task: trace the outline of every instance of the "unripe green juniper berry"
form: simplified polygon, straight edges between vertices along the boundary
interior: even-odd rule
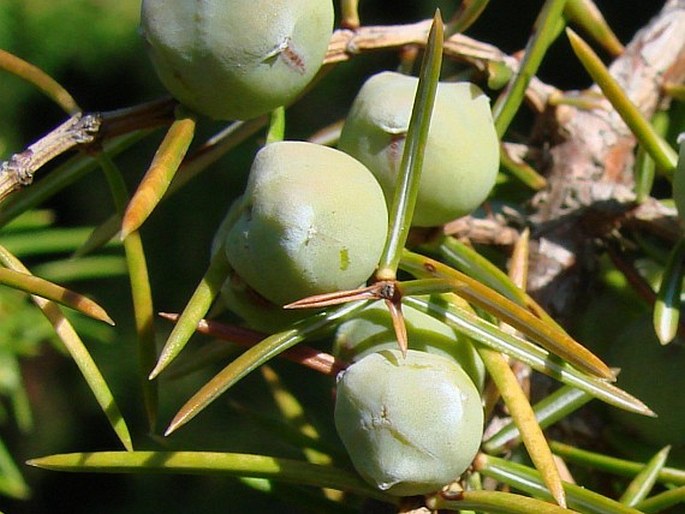
[[[374,272],[386,239],[388,216],[383,194],[376,180],[365,166],[350,156],[335,149],[306,142],[285,141],[269,144],[258,152],[251,169],[246,189],[239,206],[236,221],[227,233],[225,249],[229,263],[242,280],[264,298],[278,306],[312,295],[354,288],[364,283]]]
[[[477,353],[470,340],[432,316],[406,305],[402,305],[402,311],[408,336],[408,341],[411,349],[440,355],[455,360],[467,373],[476,386],[481,389],[484,383],[485,373],[484,365]],[[345,321],[338,327],[335,338],[333,352],[335,356],[345,362],[357,361],[372,353],[387,349],[396,349],[398,345],[390,314],[383,301],[377,301],[366,307],[352,318]]]
[[[163,84],[179,101],[195,111],[216,119],[249,119],[291,103],[304,89],[322,65],[332,31],[333,19],[333,4],[329,0],[142,0],[141,30],[147,44],[150,57]]]
[[[335,410],[335,422],[337,430],[357,471],[371,484],[391,494],[406,496],[434,492],[456,479],[469,467],[479,448],[483,432],[483,411],[479,392],[463,369],[453,360],[439,355],[411,350],[404,357],[398,349],[369,354],[343,371],[338,379]]]
[[[487,96],[475,85],[468,83],[439,83],[425,153],[423,169],[413,222],[414,226],[438,226],[471,212],[485,200],[494,185],[499,166],[499,145]],[[381,72],[367,80],[354,101],[341,134],[339,148],[363,162],[377,177],[389,202],[393,195],[401,161],[415,94],[418,83],[418,78],[391,72]]]

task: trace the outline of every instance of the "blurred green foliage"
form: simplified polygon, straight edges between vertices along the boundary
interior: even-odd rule
[[[39,67],[54,77],[70,90],[78,91],[77,98],[84,109],[103,109],[121,107],[116,104],[142,87],[150,85],[152,76],[141,72],[146,65],[137,35],[139,2],[135,0],[4,0],[0,5],[0,47]],[[0,104],[0,155],[11,153],[24,144],[28,138],[35,137],[35,129],[46,131],[62,116],[53,105],[39,99],[38,94],[20,80],[4,72],[0,77],[0,88],[3,100]],[[124,87],[101,88],[98,84],[122,82]]]

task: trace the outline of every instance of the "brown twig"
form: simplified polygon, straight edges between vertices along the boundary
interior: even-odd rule
[[[346,363],[342,362],[331,355],[305,345],[298,345],[282,352],[282,357],[324,374],[332,376],[336,376],[340,371],[346,367]],[[198,324],[196,332],[223,340],[232,342],[248,348],[257,344],[267,336],[262,333],[246,328],[233,325],[229,325],[215,321],[203,319]],[[158,313],[165,319],[175,322],[179,319],[179,313]]]
[[[409,45],[425,46],[432,21],[430,18],[413,24],[385,26],[370,26],[360,27],[355,30],[343,29],[335,31],[331,39],[324,63],[333,64],[349,60],[360,54],[385,50],[399,50]],[[515,73],[519,67],[519,60],[503,52],[494,45],[482,42],[461,34],[455,34],[445,40],[442,54],[447,58],[466,63],[482,72],[486,72],[492,63],[503,64]],[[528,101],[539,111],[543,109],[549,96],[558,93],[558,89],[533,77],[526,93]]]
[[[79,112],[73,115],[60,125],[22,151],[13,155],[7,160],[0,163],[0,203],[12,192],[24,186],[31,184],[35,173],[53,159],[73,149],[99,145],[102,140],[133,131],[170,123],[174,120],[173,111],[177,103],[169,97],[123,109],[108,112],[87,114]]]
[[[26,150],[13,155],[10,159],[0,164],[0,202],[14,190],[32,183],[35,171],[57,156],[79,145],[91,143],[95,140],[102,124],[102,118],[96,114],[85,116],[81,113],[77,113],[45,136],[29,146]]]

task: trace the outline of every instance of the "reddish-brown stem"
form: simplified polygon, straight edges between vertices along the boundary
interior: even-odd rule
[[[335,376],[342,370],[346,368],[347,364],[326,353],[305,345],[298,345],[280,353],[282,357],[329,376]],[[243,327],[221,323],[216,321],[203,319],[198,323],[197,332],[206,335],[235,343],[244,347],[252,347],[268,336],[260,332]],[[173,322],[177,321],[179,315],[175,313],[159,313],[160,316]]]

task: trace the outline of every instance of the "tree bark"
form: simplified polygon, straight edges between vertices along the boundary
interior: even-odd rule
[[[605,99],[601,109],[585,110],[569,106],[560,106],[546,111],[543,126],[555,128],[552,138],[560,141],[549,149],[548,185],[533,200],[534,213],[529,220],[534,224],[528,288],[551,313],[561,315],[567,314],[581,292],[583,278],[593,267],[597,253],[596,242],[626,220],[633,218],[649,219],[649,223],[664,223],[670,233],[676,233],[674,211],[668,211],[651,199],[636,209],[633,187],[633,169],[636,140],[617,113]],[[649,119],[664,101],[663,88],[664,82],[681,83],[685,77],[685,0],[671,0],[666,2],[661,12],[636,34],[624,53],[611,64],[610,72],[643,114]],[[550,142],[550,133],[545,133],[546,140]],[[592,89],[599,92],[596,84]]]

